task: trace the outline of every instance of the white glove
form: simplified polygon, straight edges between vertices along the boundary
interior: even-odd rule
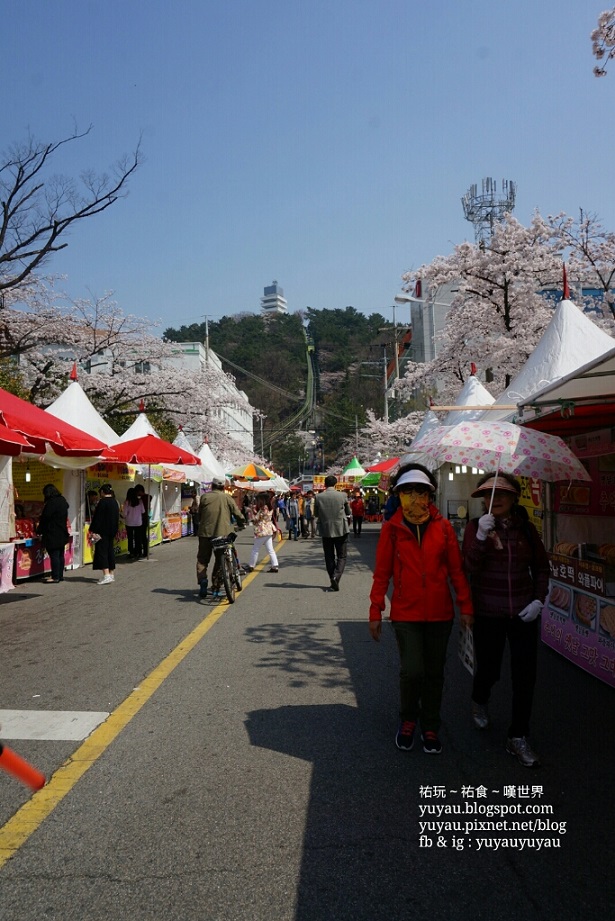
[[[484,514],[478,521],[477,538],[481,541],[485,541],[489,533],[495,529],[495,517],[491,514]]]
[[[526,623],[529,623],[535,620],[539,615],[543,606],[543,602],[539,600],[534,600],[523,609],[518,615],[520,619]]]

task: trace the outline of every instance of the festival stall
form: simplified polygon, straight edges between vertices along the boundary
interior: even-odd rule
[[[365,522],[377,522],[382,521],[381,507],[385,504],[391,478],[399,466],[400,462],[400,457],[393,457],[384,459],[367,466],[367,474],[359,481],[365,504]]]
[[[0,537],[4,544],[13,543],[12,552],[2,547],[2,572],[0,582],[6,586],[9,555],[13,557],[13,577],[21,579],[49,571],[49,560],[36,534],[36,527],[42,506],[42,487],[51,482],[61,491],[68,489],[64,479],[64,470],[70,471],[68,487],[74,478],[78,480],[80,469],[92,463],[93,459],[101,455],[105,443],[65,421],[5,391],[0,389],[0,429],[9,428],[25,439],[25,444],[10,451],[17,463],[4,463],[0,479],[2,492],[2,533]],[[74,519],[67,522],[71,534],[67,552],[67,565],[72,565],[74,557]]]
[[[153,470],[160,465],[199,465],[199,460],[195,455],[157,437],[150,433],[128,441],[121,441],[105,450],[102,455],[105,461],[115,464],[139,465],[142,470],[146,468],[146,477],[145,494],[148,499],[146,510],[148,524],[147,531],[147,548],[152,544],[152,528],[153,510],[152,503],[149,498],[148,488],[154,480]],[[163,494],[165,485],[169,488],[168,481],[163,487]]]
[[[92,560],[93,551],[88,539],[88,525],[92,509],[88,492],[95,491],[97,498],[99,486],[108,480],[92,477],[92,467],[77,471],[65,469],[62,485],[58,487],[68,501],[74,543],[73,566],[77,567]],[[65,391],[45,410],[72,425],[79,424],[87,433],[108,445],[118,441],[118,436],[98,412],[89,399],[76,378],[76,369],[73,367],[72,379]],[[127,552],[127,539],[125,529],[120,521],[121,526],[116,545],[116,553]],[[104,466],[94,465],[99,469],[100,477],[104,476]]]
[[[538,392],[519,405],[520,420],[526,427],[562,436],[588,471],[592,481],[583,485],[557,484],[552,501],[550,554],[551,578],[549,597],[542,618],[542,638],[545,643],[586,671],[615,687],[615,347],[611,350]]]

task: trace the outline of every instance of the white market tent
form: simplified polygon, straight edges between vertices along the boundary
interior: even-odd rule
[[[425,414],[423,421],[420,427],[410,445],[410,450],[400,458],[400,466],[409,463],[421,463],[429,469],[433,470],[437,468],[437,463],[430,458],[420,453],[416,453],[412,452],[412,444],[419,439],[441,425],[437,416],[432,410],[428,410]]]
[[[48,412],[68,423],[80,428],[88,434],[98,439],[108,445],[114,444],[119,440],[118,436],[98,412],[89,399],[78,381],[72,381],[64,392],[47,408]]]
[[[203,471],[207,474],[205,482],[210,482],[214,477],[225,480],[225,470],[221,463],[216,459],[208,444],[204,443],[196,454],[200,458]]]
[[[191,481],[201,483],[207,483],[211,482],[211,477],[208,472],[202,465],[181,465],[165,464],[164,468],[184,475],[186,481]],[[176,437],[173,442],[174,445],[193,454],[196,453],[189,440],[180,428]]]
[[[581,433],[615,425],[615,343],[610,350],[534,394],[519,405],[520,423],[554,434],[562,435]]]
[[[145,412],[141,410],[132,424],[121,436],[116,438],[116,442],[125,442],[142,437],[146,435],[151,434],[160,439],[160,435],[150,422]]]
[[[613,349],[613,338],[599,328],[570,300],[566,299],[561,301],[536,347],[521,370],[502,394],[496,400],[496,404],[519,404],[525,402],[533,395]],[[503,409],[487,411],[480,417],[486,421],[495,421],[515,416],[515,410]]]
[[[495,399],[473,373],[466,381],[455,401],[455,406],[459,406],[460,410],[452,410],[448,412],[442,424],[448,426],[467,421],[473,421],[482,417],[484,411],[480,409],[464,410],[460,407],[486,407],[492,405]]]

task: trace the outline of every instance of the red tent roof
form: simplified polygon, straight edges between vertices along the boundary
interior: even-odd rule
[[[370,466],[366,468],[369,472],[377,472],[384,473],[388,472],[392,469],[399,464],[400,459],[398,456],[393,458],[389,458],[378,463]]]
[[[151,434],[146,435],[126,442],[121,442],[105,449],[102,453],[103,459],[111,463],[148,464],[177,464],[200,465],[201,461],[199,457]]]
[[[0,388],[0,424],[24,436],[31,445],[30,453],[44,454],[49,445],[58,456],[99,456],[106,446],[102,442],[34,405]],[[28,452],[30,450],[24,445],[21,450]]]

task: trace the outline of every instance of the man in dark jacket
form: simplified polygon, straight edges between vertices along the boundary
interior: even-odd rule
[[[213,478],[211,492],[204,494],[201,498],[199,506],[199,527],[198,534],[199,546],[197,554],[196,572],[200,598],[205,598],[207,594],[208,582],[207,573],[213,550],[211,540],[216,537],[226,536],[233,530],[233,518],[242,528],[246,523],[246,519],[231,496],[224,492],[224,481],[218,478]]]
[[[347,545],[351,512],[347,495],[336,490],[337,477],[330,475],[325,478],[325,490],[316,497],[315,502],[314,514],[318,521],[324,552],[326,569],[330,579],[330,586],[332,591],[339,591],[339,583],[345,568],[347,552]]]

